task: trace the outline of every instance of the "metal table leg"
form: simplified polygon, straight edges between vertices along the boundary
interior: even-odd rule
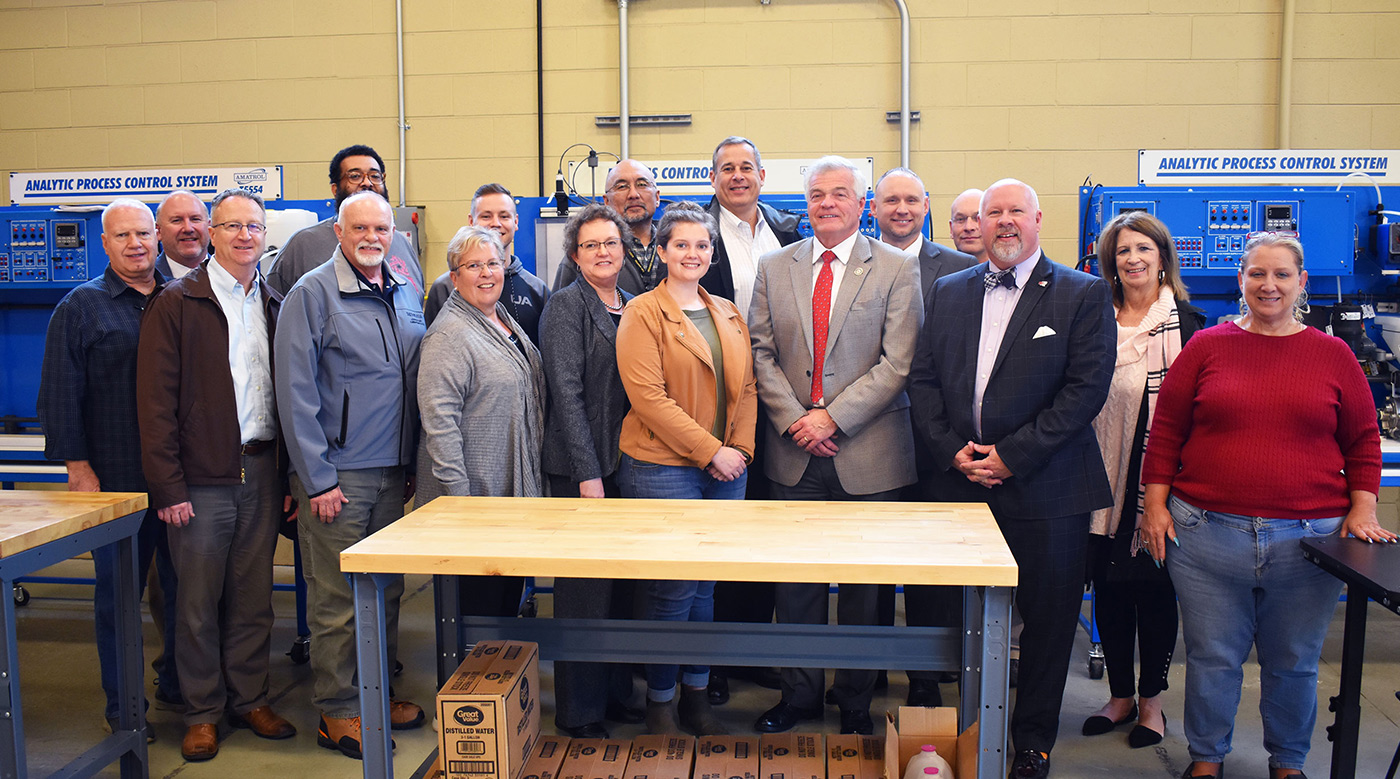
[[[460,611],[459,602],[459,580],[458,576],[435,575],[434,580],[434,600],[437,650],[437,685],[440,689],[459,666],[463,658],[463,646],[459,624]]]
[[[11,579],[2,579],[0,583],[0,616],[4,617],[0,625],[0,777],[6,778],[24,776],[26,760],[18,681],[18,653],[16,635],[15,601],[9,595],[13,585]]]
[[[118,705],[118,721],[121,731],[135,731],[139,736],[140,749],[123,753],[120,762],[120,772],[123,779],[137,779],[147,776],[147,755],[145,735],[145,700],[143,690],[143,652],[140,613],[140,578],[136,537],[128,536],[117,542],[119,562],[115,570],[115,581],[108,586],[115,586],[117,617],[116,623],[117,657],[119,672],[117,681]]]
[[[1335,713],[1334,724],[1326,727],[1329,740],[1333,742],[1330,776],[1334,779],[1351,779],[1355,776],[1358,739],[1361,710],[1360,704],[1366,627],[1369,598],[1359,592],[1351,591],[1358,588],[1349,588],[1346,606],[1339,695],[1330,698],[1328,710]]]
[[[999,779],[1004,776],[1009,712],[1008,697],[1010,613],[1014,589],[1006,587],[964,587],[964,665],[961,702],[961,727],[966,728],[974,720],[979,723],[978,742],[978,779]],[[975,695],[967,694],[974,689]]]
[[[355,602],[357,645],[357,664],[362,727],[361,737],[364,777],[393,777],[392,746],[389,722],[389,676],[385,619],[385,586],[402,575],[356,573],[351,576]]]

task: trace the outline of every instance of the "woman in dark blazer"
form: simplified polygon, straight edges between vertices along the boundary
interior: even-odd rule
[[[627,227],[612,209],[593,203],[572,216],[565,227],[564,250],[580,269],[579,278],[550,297],[541,316],[541,347],[550,400],[545,427],[543,464],[550,496],[595,498],[620,497],[616,479],[621,424],[630,406],[618,372],[615,344],[617,325],[630,296],[615,284],[625,260],[623,242]],[[626,705],[633,688],[627,666],[601,663],[559,662],[555,663],[556,728],[574,738],[608,738],[604,720],[634,724],[643,720],[643,711]],[[633,613],[633,583],[629,580],[557,578],[554,583],[554,615],[561,618],[630,618]]]

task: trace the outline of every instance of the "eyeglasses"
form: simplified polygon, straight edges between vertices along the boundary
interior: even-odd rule
[[[374,170],[366,172],[362,172],[358,170],[353,170],[344,174],[343,178],[351,184],[358,184],[366,178],[373,183],[378,184],[382,183],[384,179],[383,175],[380,171]]]
[[[656,189],[654,182],[640,179],[634,182],[622,181],[617,182],[609,191],[616,194],[621,194],[634,189],[641,194],[645,194]]]
[[[977,215],[974,214],[969,216],[965,215],[960,215],[951,219],[952,224],[956,226],[961,226],[969,222],[977,222]]]
[[[1247,242],[1256,238],[1267,236],[1276,236],[1286,238],[1296,238],[1300,235],[1297,231],[1285,230],[1280,230],[1276,231],[1258,231],[1247,233],[1245,237]]]
[[[454,270],[466,270],[471,273],[479,274],[484,267],[493,272],[502,270],[505,266],[503,261],[498,259],[493,259],[484,263],[476,262],[460,265]]]
[[[603,242],[593,241],[588,241],[578,244],[577,247],[584,252],[591,253],[595,252],[601,247],[606,248],[610,253],[620,248],[622,243],[617,239],[609,239]]]
[[[212,228],[221,230],[230,235],[237,235],[246,229],[252,235],[259,235],[264,233],[266,229],[266,225],[254,222],[245,224],[239,222],[227,221],[212,225]]]

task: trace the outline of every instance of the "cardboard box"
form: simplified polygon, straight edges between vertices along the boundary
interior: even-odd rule
[[[884,739],[880,737],[851,734],[829,735],[826,740],[826,760],[827,779],[880,779],[885,770],[885,757]]]
[[[566,737],[545,735],[538,738],[532,751],[524,766],[521,779],[558,779],[561,766],[566,754],[570,739]]]
[[[760,739],[760,779],[826,779],[826,762],[824,738],[822,734],[806,733],[777,733],[762,735]]]
[[[568,745],[565,758],[559,771],[559,779],[623,779],[630,752],[630,742],[625,740],[601,739],[572,739]]]
[[[759,740],[754,737],[730,736],[704,736],[697,740],[693,779],[758,779],[760,767],[759,756]]]
[[[443,779],[517,779],[539,736],[538,669],[538,647],[535,643],[504,641],[480,641],[436,696],[440,755],[443,762]]]
[[[633,739],[624,779],[690,779],[694,755],[694,742],[690,737],[681,735],[642,735]]]
[[[914,707],[899,707],[897,723],[891,713],[886,713],[886,748],[883,774],[885,779],[901,779],[911,756],[920,750],[924,744],[933,744],[940,755],[954,767],[955,776],[970,779],[978,774],[978,727],[976,723],[960,734],[957,728],[957,709],[949,707],[930,708]]]

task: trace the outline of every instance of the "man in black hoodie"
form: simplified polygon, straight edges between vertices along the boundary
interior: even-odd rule
[[[513,252],[513,238],[519,225],[516,205],[511,192],[499,183],[487,183],[478,188],[473,197],[469,224],[494,230],[500,235],[503,246],[510,255],[510,261],[505,273],[505,287],[499,301],[520,325],[534,344],[538,346],[539,319],[549,292],[547,284],[525,269],[522,262]],[[426,324],[430,326],[453,290],[448,273],[444,273],[432,284],[424,309]]]

